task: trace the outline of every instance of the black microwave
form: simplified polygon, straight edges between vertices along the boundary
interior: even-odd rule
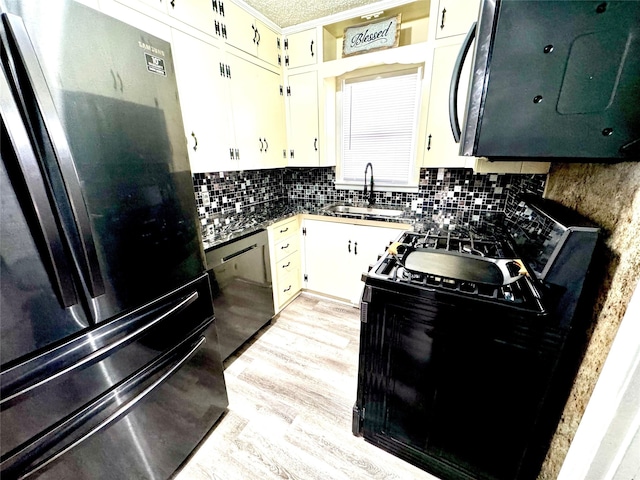
[[[563,0],[482,0],[477,24],[473,25],[460,51],[452,77],[449,103],[450,116],[454,138],[460,143],[460,155],[483,156],[495,160],[526,157],[530,160],[556,158],[602,161],[606,159],[640,160],[640,0],[606,1]],[[469,51],[473,51],[471,75],[463,122],[460,127],[457,116],[458,89],[462,67]],[[470,48],[475,37],[475,48]]]

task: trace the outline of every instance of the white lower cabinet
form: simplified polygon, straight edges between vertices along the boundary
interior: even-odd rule
[[[389,244],[399,236],[401,228],[410,229],[409,225],[393,224],[400,228],[342,223],[330,221],[305,219],[302,226],[304,253],[303,286],[308,290],[345,300],[355,304],[359,303],[364,284],[361,280],[362,274],[367,272],[370,265],[375,262]]]
[[[274,304],[276,313],[280,311],[301,289],[300,229],[297,217],[281,221],[268,227],[269,243],[271,254],[271,262],[273,285]]]

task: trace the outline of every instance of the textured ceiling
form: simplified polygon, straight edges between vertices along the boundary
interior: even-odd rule
[[[269,19],[282,28],[298,24],[344,11],[361,6],[376,3],[376,0],[243,0],[249,5],[259,11]]]

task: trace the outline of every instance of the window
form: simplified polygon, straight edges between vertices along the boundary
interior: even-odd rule
[[[373,164],[375,184],[388,190],[404,190],[417,185],[416,170],[416,144],[421,85],[421,69],[416,67],[411,69],[382,74],[342,79],[342,99],[340,125],[340,159],[337,182],[339,187],[347,188],[351,186],[360,187],[363,183],[366,164],[370,162]]]

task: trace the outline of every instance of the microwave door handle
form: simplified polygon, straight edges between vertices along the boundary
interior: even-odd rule
[[[8,142],[8,149],[13,149],[17,166],[22,176],[27,194],[33,207],[34,215],[41,235],[44,241],[44,249],[43,253],[50,267],[53,278],[54,289],[63,308],[72,306],[78,303],[77,293],[73,282],[72,270],[57,224],[55,215],[47,195],[47,188],[38,164],[38,160],[30,142],[28,133],[22,121],[19,109],[12,94],[8,80],[3,70],[0,74],[0,124],[2,140]],[[7,162],[10,156],[3,153],[3,157]]]
[[[17,54],[13,57],[15,62],[21,62],[26,74],[26,78],[30,86],[61,172],[66,192],[70,203],[73,216],[79,232],[82,254],[79,260],[82,272],[92,297],[97,297],[105,292],[104,283],[100,270],[88,212],[81,189],[73,157],[61,122],[31,41],[21,18],[11,14],[3,14],[2,19],[6,29],[10,43],[14,43]]]
[[[477,22],[474,22],[471,27],[464,40],[456,60],[451,80],[449,92],[449,115],[450,123],[454,139],[456,143],[460,143],[461,134],[461,130],[458,117],[458,94],[461,75],[465,60],[475,36]]]

